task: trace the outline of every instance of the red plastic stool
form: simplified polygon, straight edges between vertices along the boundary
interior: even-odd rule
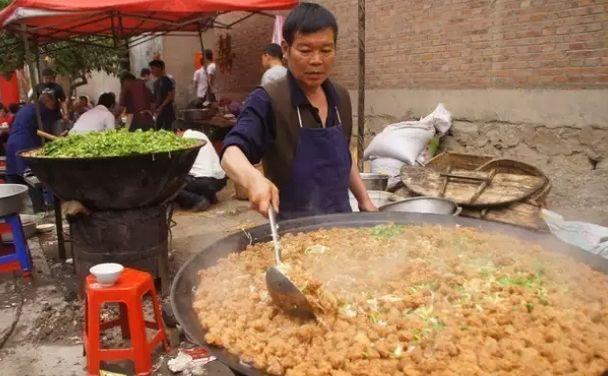
[[[151,274],[133,269],[125,268],[115,285],[108,287],[103,287],[97,283],[93,275],[87,276],[85,283],[85,318],[84,343],[87,356],[88,375],[99,375],[100,361],[123,360],[133,360],[135,367],[136,375],[149,375],[152,370],[152,352],[162,341],[165,351],[170,351],[169,345],[165,331],[158,299]],[[131,338],[131,347],[122,349],[102,349],[100,342],[101,331],[120,325],[123,338]],[[100,321],[100,313],[103,303],[120,303],[120,318],[103,323]],[[143,298],[146,293],[151,293],[154,312],[155,322],[145,321],[143,313]],[[157,329],[156,333],[149,343],[146,337],[146,328]]]

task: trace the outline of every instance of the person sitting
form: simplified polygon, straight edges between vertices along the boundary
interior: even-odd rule
[[[77,121],[78,118],[83,114],[92,108],[88,97],[83,95],[79,96],[78,100],[74,103],[73,107],[72,118],[73,121]]]
[[[283,65],[283,51],[280,45],[275,43],[271,43],[266,46],[263,52],[262,57],[262,67],[266,70],[263,75],[261,81],[261,86],[266,85],[287,75],[287,69]]]
[[[76,122],[70,132],[70,134],[84,133],[98,131],[106,131],[115,128],[115,117],[112,111],[115,104],[115,95],[112,93],[103,93],[99,98],[98,105],[81,115]]]
[[[205,142],[205,145],[200,149],[193,165],[186,180],[187,184],[179,193],[175,201],[183,208],[195,211],[203,211],[209,208],[213,204],[218,202],[216,193],[226,186],[227,181],[225,172],[221,169],[219,158],[212,144],[208,138],[204,133],[186,128],[179,120],[174,123],[174,129],[177,135],[181,137],[198,139]]]

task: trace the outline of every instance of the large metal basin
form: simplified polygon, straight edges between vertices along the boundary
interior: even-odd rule
[[[0,216],[4,216],[12,214],[17,214],[21,212],[25,206],[25,201],[28,196],[28,187],[24,185],[16,184],[0,184]]]
[[[547,250],[566,254],[608,275],[608,259],[580,250],[558,240],[550,234],[535,232],[525,229],[508,225],[474,219],[441,215],[385,212],[381,213],[353,213],[311,217],[280,222],[279,234],[315,231],[322,228],[351,227],[369,227],[380,224],[392,223],[401,224],[440,224],[447,227],[453,227],[457,225],[477,228],[481,230],[506,234],[516,238],[542,244]],[[236,371],[250,376],[267,375],[266,373],[241,363],[238,358],[222,348],[209,345],[204,341],[205,331],[200,324],[193,307],[194,292],[198,286],[198,272],[215,264],[218,260],[233,252],[241,252],[251,243],[271,241],[269,225],[263,225],[228,236],[203,249],[184,264],[175,277],[171,291],[171,301],[175,315],[188,337],[196,343],[206,348],[221,361]],[[206,288],[214,289],[213,285]]]
[[[453,201],[448,199],[435,197],[428,197],[423,196],[419,197],[413,197],[387,204],[378,208],[379,210],[385,212],[403,212],[422,213],[446,215],[458,215],[463,210]]]
[[[198,145],[178,151],[117,157],[95,158],[56,158],[40,157],[35,154],[38,149],[25,150],[18,153],[26,162],[34,174],[62,200],[76,200],[81,202],[88,208],[98,210],[122,210],[161,204],[175,194],[182,186],[200,148],[205,144],[201,141]]]

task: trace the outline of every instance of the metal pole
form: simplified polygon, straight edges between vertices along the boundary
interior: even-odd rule
[[[198,33],[201,49],[201,53],[203,57],[204,55],[205,48],[204,44],[202,31],[199,25]]]
[[[358,59],[359,63],[358,70],[358,119],[357,154],[358,169],[363,172],[364,135],[365,109],[365,0],[358,0]]]

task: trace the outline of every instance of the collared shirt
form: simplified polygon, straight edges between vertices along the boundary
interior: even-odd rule
[[[236,124],[224,139],[222,153],[230,146],[238,146],[253,165],[259,163],[268,147],[274,140],[276,126],[270,98],[267,92],[259,86],[248,97]],[[287,77],[290,88],[291,103],[295,107],[299,107],[301,111],[310,111],[317,123],[313,124],[303,124],[304,127],[322,127],[318,109],[312,105],[298,84],[294,76],[288,70]],[[325,127],[339,126],[339,117],[336,113],[336,107],[339,102],[337,91],[330,81],[326,80],[322,85],[328,104],[328,114]],[[351,135],[346,135],[348,139]]]
[[[91,132],[97,132],[110,130],[115,128],[115,122],[116,120],[114,114],[107,109],[104,105],[97,105],[80,116],[70,131],[70,134],[86,133]]]

